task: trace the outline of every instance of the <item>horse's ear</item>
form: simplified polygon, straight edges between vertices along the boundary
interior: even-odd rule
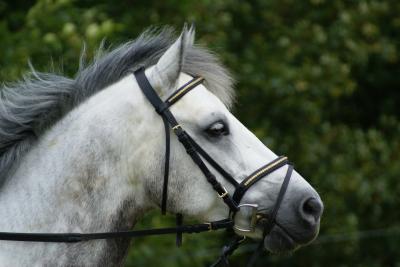
[[[149,69],[146,73],[150,83],[157,90],[160,95],[164,95],[171,89],[175,89],[178,78],[183,66],[185,57],[185,53],[188,48],[193,45],[195,32],[193,26],[188,29],[185,24],[182,32],[178,39],[173,43],[161,57],[153,68]]]

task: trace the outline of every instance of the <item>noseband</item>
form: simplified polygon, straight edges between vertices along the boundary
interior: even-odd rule
[[[177,227],[116,232],[92,233],[20,233],[0,232],[0,240],[42,242],[60,242],[71,243],[99,239],[128,238],[143,236],[177,233],[177,246],[181,245],[182,233],[198,233],[206,231],[222,229],[234,229],[238,236],[230,243],[223,248],[220,258],[211,266],[216,266],[221,263],[228,265],[227,259],[244,239],[246,233],[254,232],[257,226],[263,227],[263,238],[251,260],[252,262],[261,249],[265,236],[269,234],[276,223],[276,217],[289,183],[293,169],[286,156],[281,156],[261,167],[251,174],[240,183],[222,167],[183,129],[169,109],[175,103],[186,94],[204,81],[203,77],[194,78],[174,92],[166,101],[162,101],[147,79],[143,67],[133,73],[141,90],[163,120],[165,131],[165,149],[164,178],[161,205],[162,214],[166,213],[167,206],[170,153],[170,128],[184,147],[187,153],[198,167],[217,194],[229,208],[229,215],[227,219],[200,224],[182,225],[183,218],[181,214],[177,214]],[[268,214],[263,213],[258,208],[257,204],[241,204],[242,199],[248,189],[263,178],[285,165],[289,165],[272,211]],[[251,220],[248,228],[240,228],[234,224],[235,215],[242,208],[251,208]],[[232,185],[235,189],[232,195],[226,190],[206,164],[205,161]]]

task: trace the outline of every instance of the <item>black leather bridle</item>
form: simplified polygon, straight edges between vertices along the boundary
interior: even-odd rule
[[[228,264],[227,259],[244,239],[245,233],[254,231],[257,226],[263,226],[263,239],[268,235],[276,223],[276,217],[289,183],[293,169],[286,156],[279,157],[256,170],[241,182],[239,183],[204,150],[191,137],[176,120],[169,108],[192,89],[201,84],[204,79],[200,77],[194,78],[174,92],[166,101],[162,101],[147,79],[144,69],[142,68],[133,73],[139,86],[146,97],[161,117],[164,123],[166,144],[165,148],[164,179],[161,206],[162,214],[165,214],[168,196],[169,164],[170,160],[170,127],[184,147],[187,153],[202,172],[217,194],[229,208],[229,215],[227,219],[200,224],[182,225],[183,218],[181,214],[177,214],[177,226],[168,228],[113,232],[95,233],[26,233],[0,232],[0,240],[44,242],[63,242],[70,243],[101,239],[125,238],[176,233],[177,237],[177,246],[181,245],[182,233],[198,233],[206,231],[222,229],[234,229],[239,235],[230,243],[223,248],[220,258],[212,266],[222,263]],[[247,190],[261,179],[285,165],[289,165],[287,171],[276,200],[272,211],[268,214],[261,212],[256,204],[240,204],[241,200]],[[250,226],[246,229],[235,226],[234,219],[237,212],[244,207],[252,209]],[[207,166],[204,160],[229,182],[234,186],[235,190],[232,197]],[[255,256],[262,248],[263,240],[262,240],[251,261],[254,261]]]

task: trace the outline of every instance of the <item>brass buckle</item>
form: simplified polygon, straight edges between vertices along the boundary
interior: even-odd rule
[[[251,208],[251,218],[249,226],[246,230],[246,228],[240,228],[235,225],[232,227],[240,233],[244,234],[247,233],[253,233],[255,230],[258,218],[257,217],[258,205],[256,204],[242,204],[237,206],[239,207],[237,208],[247,207]]]
[[[180,124],[178,124],[173,127],[172,128],[172,129],[174,132],[180,128],[182,128]]]
[[[222,187],[224,191],[222,194],[217,193],[219,194],[217,195],[221,198],[223,198],[228,195],[228,192],[225,187]]]
[[[206,222],[204,223],[208,225],[208,231],[212,231],[213,230],[212,225],[210,222]]]

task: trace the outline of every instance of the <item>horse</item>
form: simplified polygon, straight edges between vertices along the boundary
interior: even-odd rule
[[[209,222],[229,217],[232,210],[223,203],[234,193],[235,186],[228,182],[217,167],[207,161],[203,167],[215,173],[214,180],[226,191],[216,194],[201,170],[188,155],[176,136],[170,137],[169,182],[165,193],[165,135],[177,129],[164,128],[163,119],[146,96],[135,74],[140,68],[148,84],[163,101],[169,98],[175,91],[197,77],[202,77],[202,82],[197,84],[194,89],[184,93],[176,103],[166,108],[192,138],[223,170],[232,174],[237,184],[244,181],[261,166],[276,159],[277,155],[269,149],[230,112],[235,99],[233,77],[217,56],[205,48],[194,44],[195,29],[184,27],[178,38],[171,27],[145,31],[136,39],[109,51],[102,51],[89,65],[82,61],[75,77],[69,78],[59,74],[37,72],[33,67],[24,80],[2,88],[0,103],[0,232],[57,233],[75,232],[80,233],[116,232],[131,230],[145,213],[162,205],[163,197],[168,193],[164,209],[171,214],[182,214],[198,220]],[[234,231],[241,236],[261,241],[265,249],[274,252],[292,251],[313,241],[318,235],[323,204],[316,190],[297,172],[284,162],[244,192],[233,217]],[[130,244],[129,237],[73,243],[27,242],[0,240],[0,266],[122,266]],[[254,211],[270,213],[281,194],[282,201],[270,231],[263,236],[263,225],[252,221]],[[290,170],[286,193],[280,194],[280,189]],[[244,230],[249,224],[256,228],[251,231]]]

